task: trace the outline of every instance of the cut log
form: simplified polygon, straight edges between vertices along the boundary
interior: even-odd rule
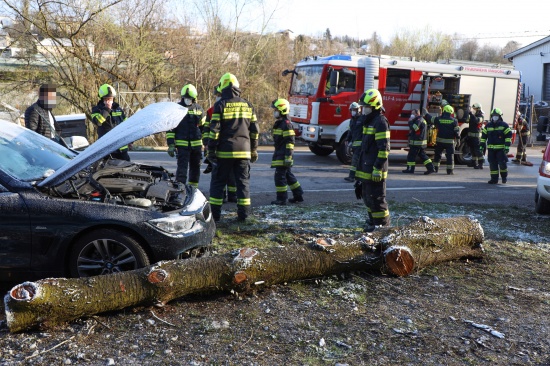
[[[425,216],[406,226],[385,228],[372,234],[353,238],[311,238],[311,244],[261,249],[244,248],[224,255],[163,262],[142,269],[109,275],[75,279],[47,279],[19,284],[11,289],[4,299],[7,324],[11,332],[18,332],[37,327],[48,328],[82,317],[139,305],[152,305],[161,306],[171,300],[193,293],[215,291],[246,291],[252,288],[352,271],[364,271],[405,276],[418,269],[437,263],[466,257],[480,259],[483,255],[482,244],[484,237],[483,230],[477,221],[468,216],[431,220]]]

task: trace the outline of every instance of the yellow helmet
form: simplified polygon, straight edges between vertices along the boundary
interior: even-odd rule
[[[289,103],[286,99],[280,98],[275,100],[272,103],[272,107],[278,110],[281,114],[282,115],[286,115],[289,113],[290,107]]]
[[[445,112],[451,114],[455,113],[454,112],[454,108],[450,105],[448,104],[444,106],[443,110],[444,114]]]
[[[100,86],[98,93],[99,98],[110,97],[116,97],[117,94],[115,90],[111,85],[107,84],[104,84]]]
[[[194,99],[196,99],[198,94],[196,89],[194,85],[190,84],[186,84],[181,90],[181,96],[184,97],[188,97]]]
[[[503,114],[501,110],[502,109],[496,108],[495,108],[490,112],[491,116],[495,115],[502,116]]]
[[[237,88],[239,88],[239,83],[237,79],[233,74],[229,73],[225,73],[220,79],[220,81],[218,87],[218,91],[220,92],[231,85]]]
[[[359,104],[369,106],[373,108],[374,109],[380,109],[382,106],[382,97],[380,93],[377,89],[367,89],[361,96],[359,100]]]

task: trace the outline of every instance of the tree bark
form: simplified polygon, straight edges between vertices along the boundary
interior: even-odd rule
[[[192,293],[214,291],[232,291],[242,292],[257,287],[351,271],[366,271],[404,276],[415,270],[441,262],[463,258],[480,258],[484,255],[481,245],[484,238],[483,229],[477,221],[465,216],[445,219],[433,219],[422,217],[407,226],[385,228],[370,235],[364,235],[357,238],[316,238],[308,245],[301,245],[260,249],[244,248],[224,255],[163,262],[142,269],[110,275],[73,279],[60,278],[26,282],[13,287],[4,298],[7,324],[11,332],[18,332],[37,327],[48,328],[82,317],[139,305],[152,305],[161,306],[169,301]]]

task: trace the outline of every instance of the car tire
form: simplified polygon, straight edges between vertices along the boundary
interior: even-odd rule
[[[535,212],[538,214],[550,214],[550,201],[549,201],[544,198],[536,191],[535,194]]]
[[[146,252],[139,242],[129,235],[120,231],[109,229],[101,229],[88,233],[77,240],[71,250],[69,262],[69,269],[71,277],[85,277],[122,272],[141,268],[149,265],[150,261]]]
[[[330,146],[322,145],[320,145],[316,143],[311,143],[308,145],[311,152],[318,156],[327,156],[331,154],[334,150],[334,148]]]

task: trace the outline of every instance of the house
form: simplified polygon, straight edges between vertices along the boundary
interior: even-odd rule
[[[550,102],[550,35],[539,40],[503,56],[511,62],[512,62],[516,70],[520,71],[522,75],[521,79],[524,86],[523,91],[523,95],[528,96],[533,94],[535,102],[542,101]]]

